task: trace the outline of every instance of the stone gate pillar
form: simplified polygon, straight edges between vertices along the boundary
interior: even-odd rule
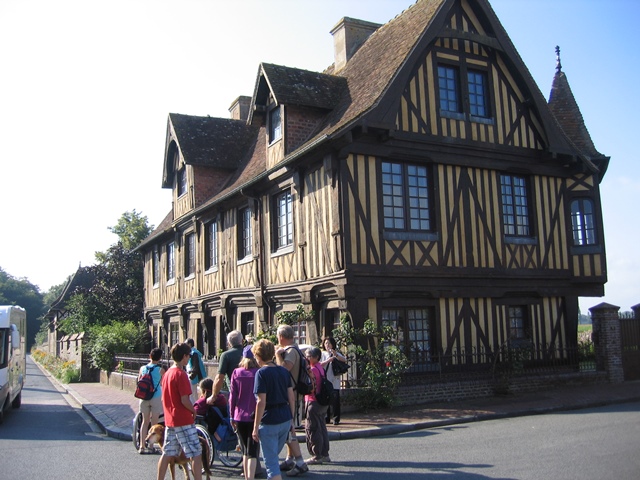
[[[609,382],[614,383],[624,382],[624,375],[622,361],[621,330],[619,316],[619,307],[605,303],[602,303],[589,309],[592,317],[593,337],[596,355],[597,369],[606,371]]]

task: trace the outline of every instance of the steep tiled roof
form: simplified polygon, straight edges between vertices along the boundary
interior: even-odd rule
[[[321,108],[329,110],[334,108],[340,100],[343,91],[346,86],[345,78],[290,67],[261,63],[261,69],[278,103]]]
[[[245,153],[248,146],[255,140],[256,128],[248,125],[243,121],[230,119],[194,116],[171,113],[168,118],[174,129],[179,147],[187,164],[208,166],[227,169],[237,168],[241,158]]]
[[[321,134],[332,134],[365,114],[380,100],[413,49],[445,0],[421,0],[412,6],[373,33],[354,55],[339,74],[347,79],[349,89],[344,93],[341,103],[329,117]]]
[[[549,99],[549,107],[560,126],[569,139],[582,154],[591,159],[604,156],[597,151],[584,122],[583,117],[569,85],[566,75],[559,67],[554,77]]]
[[[65,304],[76,290],[78,288],[89,288],[92,286],[95,279],[95,272],[89,267],[79,267],[77,271],[68,280],[64,288],[56,300],[53,301],[46,315],[47,318],[53,317],[56,311],[60,311],[65,309]]]

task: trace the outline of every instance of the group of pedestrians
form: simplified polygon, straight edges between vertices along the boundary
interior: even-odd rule
[[[152,349],[149,363],[141,368],[140,376],[150,371],[159,386],[151,400],[140,401],[140,410],[143,414],[142,438],[150,422],[157,422],[163,410],[166,430],[163,454],[158,463],[157,479],[164,479],[170,458],[179,454],[181,449],[192,462],[194,477],[200,480],[202,468],[201,450],[195,427],[195,414],[206,414],[209,408],[217,406],[223,411],[228,411],[243,454],[243,472],[246,480],[252,480],[261,469],[259,452],[261,448],[268,480],[281,480],[283,471],[289,477],[300,476],[309,470],[308,466],[330,462],[328,434],[326,424],[332,420],[337,425],[340,421],[339,377],[332,374],[331,363],[335,360],[347,361],[336,348],[335,340],[329,336],[323,340],[324,351],[312,346],[303,354],[295,342],[293,327],[281,324],[277,330],[278,346],[265,338],[244,347],[242,332],[232,330],[227,337],[228,349],[220,357],[218,372],[214,379],[203,378],[205,370],[201,355],[195,348],[191,339],[173,346],[170,352],[174,365],[166,371],[159,364],[162,354],[160,349]],[[295,388],[304,357],[308,362],[310,374],[314,380],[314,390],[305,396],[298,395]],[[300,408],[304,408],[306,445],[311,457],[304,461],[295,430]],[[329,405],[320,405],[316,398],[325,375],[334,385],[334,393]],[[286,444],[286,458],[280,463],[279,456]],[[229,394],[228,399],[222,394],[226,381]],[[216,425],[208,424],[209,430],[215,432]],[[143,440],[140,453],[147,453]],[[193,393],[200,388],[199,398]]]

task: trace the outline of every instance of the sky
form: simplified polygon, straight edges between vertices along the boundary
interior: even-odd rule
[[[228,118],[230,105],[239,95],[252,95],[260,61],[321,72],[333,62],[333,42],[330,31],[343,16],[384,24],[413,4],[414,0],[0,0],[0,182],[1,188],[0,267],[11,276],[28,280],[43,292],[65,281],[79,266],[95,264],[95,254],[118,241],[109,230],[125,212],[134,210],[148,217],[149,224],[157,226],[171,209],[171,192],[161,186],[168,113],[176,113]],[[633,198],[640,199],[640,166],[634,146],[638,130],[640,64],[637,49],[640,3],[635,0],[489,0],[493,8],[545,98],[549,95],[556,64],[555,47],[560,45],[562,65],[596,148],[612,160],[601,186],[608,264],[608,280],[603,298],[581,298],[581,313],[602,302],[618,305],[623,312],[640,303],[637,275],[640,270],[640,254],[634,243],[640,238],[640,222],[632,210]]]

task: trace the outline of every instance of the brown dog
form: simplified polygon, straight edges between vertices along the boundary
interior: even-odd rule
[[[183,451],[180,451],[180,455],[177,457],[170,457],[169,464],[169,468],[172,480],[175,480],[175,467],[176,463],[184,472],[186,480],[190,478],[188,466],[189,460],[185,455]],[[162,448],[164,444],[165,426],[161,424],[157,424],[150,427],[148,434],[145,440],[147,444],[151,445],[158,443]],[[202,463],[206,475],[206,479],[209,480],[211,475],[210,466],[210,453],[207,442],[199,436],[199,438],[202,450]]]

